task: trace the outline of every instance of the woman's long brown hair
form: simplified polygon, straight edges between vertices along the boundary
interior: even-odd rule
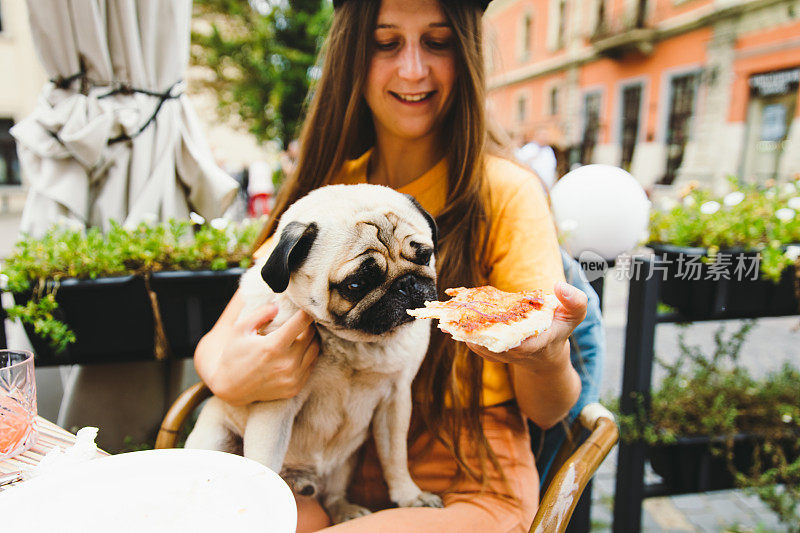
[[[439,297],[444,300],[443,288],[463,286],[472,287],[486,283],[488,270],[483,263],[489,222],[486,215],[488,196],[484,175],[484,156],[487,146],[487,129],[485,113],[485,86],[481,34],[481,11],[469,2],[441,2],[441,7],[453,27],[455,60],[458,72],[449,109],[441,128],[441,147],[448,160],[448,183],[445,207],[436,218],[439,229],[439,249],[437,259]],[[346,160],[356,158],[375,145],[375,133],[371,114],[362,95],[370,62],[380,2],[349,0],[336,10],[322,55],[321,76],[313,89],[300,140],[300,154],[295,174],[287,179],[276,200],[276,205],[258,241],[258,246],[274,232],[280,217],[289,205],[312,190],[335,181]],[[481,421],[482,359],[433,328],[430,348],[414,383],[415,417],[411,439],[426,431],[432,434],[450,450],[458,463],[460,475],[474,478],[488,488],[487,461],[500,471],[500,466],[485,437]],[[480,466],[476,469],[468,456],[478,456]]]

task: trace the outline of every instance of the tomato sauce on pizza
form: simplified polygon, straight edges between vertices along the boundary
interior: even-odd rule
[[[524,291],[520,293],[510,293],[502,291],[491,286],[484,286],[471,289],[463,288],[446,289],[445,293],[453,298],[445,302],[436,302],[435,308],[440,306],[459,311],[458,319],[451,320],[466,331],[473,331],[491,326],[498,323],[509,324],[525,318],[531,310],[540,310],[543,306],[545,301],[543,291],[539,290]]]
[[[444,293],[454,298],[443,302],[426,302],[424,308],[409,310],[409,314],[418,318],[434,318],[439,320],[438,327],[451,335],[454,339],[482,345],[498,353],[519,345],[525,338],[537,335],[549,327],[558,302],[554,295],[540,290],[527,290],[516,293],[505,292],[491,286],[483,286],[474,288],[447,288]]]

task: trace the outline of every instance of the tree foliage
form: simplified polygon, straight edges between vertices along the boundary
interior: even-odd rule
[[[316,55],[329,24],[332,8],[330,0],[195,0],[192,39],[192,64],[210,69],[209,76],[200,83],[214,92],[218,98],[220,111],[223,115],[238,114],[253,134],[260,140],[278,140],[285,146],[298,133],[304,101],[314,77]]]

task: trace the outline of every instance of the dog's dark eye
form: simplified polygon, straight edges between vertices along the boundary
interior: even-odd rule
[[[431,257],[433,253],[433,250],[429,248],[422,248],[417,251],[416,258],[413,262],[424,266],[429,264]]]
[[[385,279],[385,275],[373,257],[366,258],[356,271],[338,283],[331,285],[331,289],[336,289],[345,299],[351,302],[358,302],[371,290],[378,286]]]
[[[363,280],[357,281],[346,280],[336,286],[339,293],[347,300],[351,302],[359,302],[369,291],[369,286]]]
[[[415,253],[415,257],[411,261],[416,264],[424,266],[428,265],[433,254],[433,249],[420,243],[412,241],[410,244]]]

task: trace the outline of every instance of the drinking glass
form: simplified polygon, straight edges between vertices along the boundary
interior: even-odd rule
[[[34,372],[34,357],[31,352],[19,350],[0,350],[0,460],[10,458],[27,450],[37,439],[36,417],[37,413],[36,388]]]

